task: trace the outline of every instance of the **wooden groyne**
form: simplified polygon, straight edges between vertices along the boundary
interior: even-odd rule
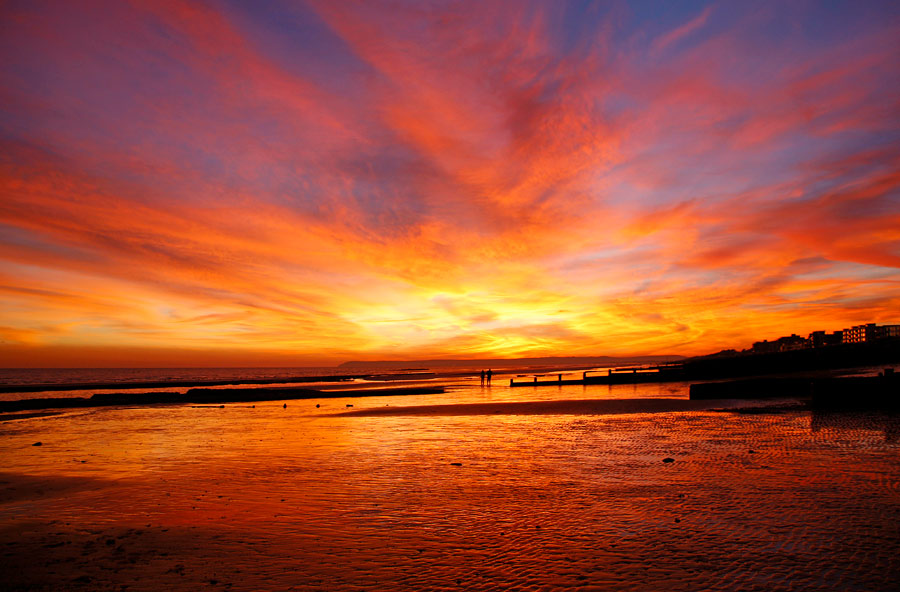
[[[444,387],[397,387],[385,388],[330,390],[320,390],[300,388],[244,388],[222,389],[190,389],[186,393],[170,392],[147,392],[99,393],[89,397],[49,398],[39,398],[8,401],[0,401],[0,412],[32,410],[84,408],[118,406],[132,406],[194,404],[216,404],[258,402],[304,399],[313,399],[431,394],[440,394],[445,392]]]
[[[681,365],[670,365],[646,367],[616,368],[604,371],[590,370],[582,372],[582,378],[563,378],[564,373],[544,374],[537,374],[525,377],[521,375],[510,379],[509,387],[578,385],[601,384],[620,384],[666,382],[676,381],[684,379]]]
[[[0,393],[16,393],[55,392],[81,390],[89,391],[119,389],[125,390],[159,388],[200,387],[242,385],[257,385],[326,382],[345,382],[357,379],[369,378],[370,375],[358,374],[360,375],[336,375],[302,376],[271,378],[200,379],[136,381],[65,383],[17,384],[0,384]]]

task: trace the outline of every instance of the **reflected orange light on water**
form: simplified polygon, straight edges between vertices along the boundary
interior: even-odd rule
[[[188,590],[215,580],[239,590],[314,585],[337,589],[367,586],[402,588],[440,587],[458,582],[473,589],[583,586],[586,581],[615,587],[639,581],[648,590],[728,589],[762,581],[773,588],[790,585],[818,589],[822,570],[832,570],[831,579],[851,587],[883,588],[888,575],[874,566],[892,564],[897,544],[872,535],[898,519],[896,421],[888,417],[842,415],[823,419],[798,411],[759,415],[704,412],[601,415],[335,416],[346,408],[343,400],[328,400],[318,410],[311,401],[228,406],[115,409],[4,423],[0,451],[6,460],[3,478],[9,485],[0,501],[0,518],[17,533],[15,545],[6,547],[21,567],[8,572],[13,579],[60,584],[56,563],[72,566],[68,579],[85,573],[95,586],[113,580]],[[400,398],[354,401],[354,411],[411,403]]]

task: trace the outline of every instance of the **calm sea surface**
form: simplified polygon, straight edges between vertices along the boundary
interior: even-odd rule
[[[354,369],[331,367],[290,367],[286,368],[42,368],[30,369],[0,368],[0,384],[63,384],[119,382],[123,383],[155,381],[267,379],[285,377],[298,377],[328,375],[352,375],[361,373],[359,369]]]
[[[408,371],[327,367],[291,367],[287,368],[191,368],[157,369],[0,369],[0,386],[105,384],[115,385],[107,389],[90,388],[83,390],[53,390],[0,393],[0,401],[33,398],[60,397],[89,397],[96,393],[118,392],[129,388],[129,384],[150,382],[219,381],[245,381],[260,380],[269,381],[283,378],[285,382],[267,382],[264,386],[294,386],[313,388],[334,386],[335,382],[297,382],[291,380],[304,377],[378,375],[404,376],[408,378],[416,372],[429,372],[427,368]],[[380,386],[411,386],[415,385],[442,386],[452,392],[465,391],[481,384],[476,375],[481,369],[451,368],[434,369],[439,377],[416,380],[391,380]],[[503,392],[510,379],[528,370],[509,370],[497,369],[493,383],[497,393]],[[140,392],[185,392],[190,386],[176,386],[140,387]],[[549,390],[528,388],[527,393],[535,393],[540,401],[559,392],[556,386]],[[377,386],[375,379],[355,379],[353,388],[363,388]],[[653,395],[658,389],[627,388],[614,390],[626,394],[636,392]],[[562,370],[563,378],[578,378],[583,372]],[[684,384],[664,391],[686,396]],[[229,388],[229,384],[205,388]],[[601,389],[593,388],[591,392],[600,393]],[[601,387],[608,394],[609,388]]]

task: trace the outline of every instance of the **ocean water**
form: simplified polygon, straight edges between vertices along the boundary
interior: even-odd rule
[[[43,384],[120,383],[156,381],[173,381],[196,380],[201,381],[220,380],[267,379],[285,377],[298,377],[332,375],[352,375],[362,373],[357,369],[330,367],[306,367],[260,368],[246,368],[24,368],[0,368],[0,384]]]
[[[186,368],[162,369],[0,369],[0,384],[9,387],[39,385],[49,385],[46,391],[0,392],[0,401],[52,397],[89,397],[93,394],[128,391],[135,385],[146,382],[207,381],[269,381],[284,378],[284,382],[268,382],[263,385],[245,384],[251,388],[255,386],[318,388],[333,388],[338,382],[297,382],[290,380],[302,377],[371,375],[378,376],[409,377],[433,370],[425,368],[412,371],[387,371],[329,367],[289,367],[285,368]],[[511,394],[507,392],[510,379],[522,376],[532,376],[527,369],[497,369],[490,389],[482,388],[477,368],[433,368],[435,377],[413,380],[356,379],[351,386],[355,388],[376,388],[380,386],[408,386],[421,385],[445,387],[453,396],[452,401],[466,400],[477,401],[489,394],[499,400],[510,400]],[[578,397],[607,397],[655,396],[659,392],[680,397],[687,397],[687,385],[679,383],[661,390],[655,385],[649,388],[622,385],[610,389],[604,386],[593,386],[587,391],[581,390]],[[518,388],[518,396],[540,400],[557,397],[561,390],[556,386]],[[140,392],[185,392],[189,386],[158,386],[154,387],[139,387]],[[53,390],[53,385],[108,384],[111,388],[101,389],[93,387],[81,390]],[[560,370],[552,374],[551,379],[561,372],[564,379],[581,377],[582,370]],[[203,388],[229,388],[229,385],[212,385]],[[434,396],[436,401],[447,402],[446,398]],[[569,389],[568,394],[580,391]],[[541,380],[549,379],[541,373]]]

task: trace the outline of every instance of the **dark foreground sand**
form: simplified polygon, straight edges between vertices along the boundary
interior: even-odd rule
[[[353,415],[336,415],[349,401],[279,405],[104,409],[0,423],[0,572],[5,590],[896,590],[900,572],[900,417],[876,413],[818,414],[799,410],[760,414],[704,411],[680,401],[657,400],[636,410],[634,401],[487,402],[452,409],[445,405],[396,408],[410,400],[388,398],[355,403]]]

